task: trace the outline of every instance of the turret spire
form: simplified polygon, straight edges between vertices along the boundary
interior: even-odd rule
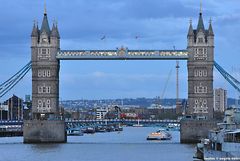
[[[208,35],[210,36],[214,36],[214,34],[212,26],[212,19],[210,18],[209,24]]]
[[[44,15],[48,14],[47,13],[46,4],[46,0],[44,0]]]
[[[202,14],[202,0],[200,0],[200,14]]]
[[[38,27],[37,22],[38,21],[34,20],[34,23],[31,35],[33,37],[37,37],[38,35]]]
[[[192,19],[190,19],[190,24],[188,34],[188,36],[194,36],[194,33],[192,25]]]
[[[203,19],[202,14],[202,0],[200,0],[200,11],[198,24],[197,28],[197,32],[199,32],[199,30],[202,30],[204,32],[205,31]]]
[[[46,32],[49,36],[51,31],[50,29],[47,16],[46,5],[46,1],[44,1],[44,17],[42,23],[41,29],[41,33]]]
[[[51,37],[55,37],[60,38],[59,31],[58,30],[57,23],[56,20],[53,24],[51,35]]]

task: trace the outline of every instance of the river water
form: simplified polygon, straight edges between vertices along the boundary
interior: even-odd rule
[[[171,131],[173,138],[169,141],[147,141],[146,138],[150,132],[154,132],[159,128],[153,127],[143,127],[139,128],[135,127],[125,127],[123,131],[119,133],[117,132],[92,134],[81,136],[68,136],[68,143],[62,144],[22,144],[23,138],[21,137],[12,137],[0,138],[0,161],[193,161],[194,145],[179,144],[180,134],[178,131]]]

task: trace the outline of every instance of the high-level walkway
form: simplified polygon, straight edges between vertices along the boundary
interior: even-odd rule
[[[62,50],[58,52],[56,58],[60,60],[187,60],[188,58],[188,54],[189,54],[187,50],[129,50],[126,48],[120,48],[122,49],[112,50]]]

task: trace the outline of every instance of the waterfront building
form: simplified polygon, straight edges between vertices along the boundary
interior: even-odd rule
[[[5,104],[3,105],[7,105],[7,120],[22,120],[23,118],[23,100],[15,95],[14,95],[3,103]]]
[[[100,120],[105,118],[105,116],[108,112],[108,108],[97,108],[96,111],[96,119],[99,119]]]
[[[182,115],[183,112],[182,103],[178,101],[177,103],[176,101],[176,114],[178,115]]]
[[[214,92],[214,111],[217,112],[224,112],[227,107],[227,91],[221,88],[217,88],[219,89],[215,89]]]
[[[80,118],[80,113],[79,108],[77,111],[73,111],[71,115],[72,120],[79,120]]]

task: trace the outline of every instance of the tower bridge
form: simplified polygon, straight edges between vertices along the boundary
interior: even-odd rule
[[[214,35],[211,20],[207,29],[204,25],[202,11],[200,11],[197,28],[194,29],[191,21],[188,29],[186,49],[180,50],[131,50],[125,47],[118,48],[115,50],[60,50],[60,35],[57,24],[54,23],[50,29],[46,10],[45,10],[41,27],[34,23],[31,36],[31,62],[23,68],[23,70],[12,77],[7,81],[0,85],[0,97],[12,88],[26,73],[31,67],[32,71],[32,120],[24,120],[24,142],[27,143],[58,142],[66,142],[65,123],[60,117],[59,100],[59,79],[60,61],[69,60],[187,60],[188,78],[188,107],[185,113],[196,119],[196,124],[186,125],[184,130],[192,129],[188,127],[197,125],[200,119],[206,120],[206,124],[213,119],[213,67],[215,66],[234,87],[240,91],[238,87],[240,83],[234,79],[216,63],[214,63]],[[191,131],[192,136],[187,136],[183,135],[185,138],[197,136],[200,134],[205,135],[208,129],[203,127],[201,122],[201,128],[196,127],[195,131]],[[201,129],[205,130],[203,133]]]
[[[64,121],[59,118],[59,78],[60,60],[187,60],[188,64],[188,95],[189,107],[186,113],[195,117],[200,117],[209,120],[213,118],[213,76],[214,54],[214,35],[211,22],[210,23],[208,29],[205,29],[203,21],[202,12],[200,12],[197,29],[194,30],[192,24],[190,23],[188,34],[187,36],[188,42],[186,50],[130,50],[127,48],[122,47],[115,50],[60,50],[60,36],[57,24],[53,24],[52,30],[49,26],[46,9],[45,10],[41,28],[34,24],[31,36],[32,40],[31,48],[32,52],[32,120],[28,120],[24,122],[24,142],[65,142],[66,138]]]

